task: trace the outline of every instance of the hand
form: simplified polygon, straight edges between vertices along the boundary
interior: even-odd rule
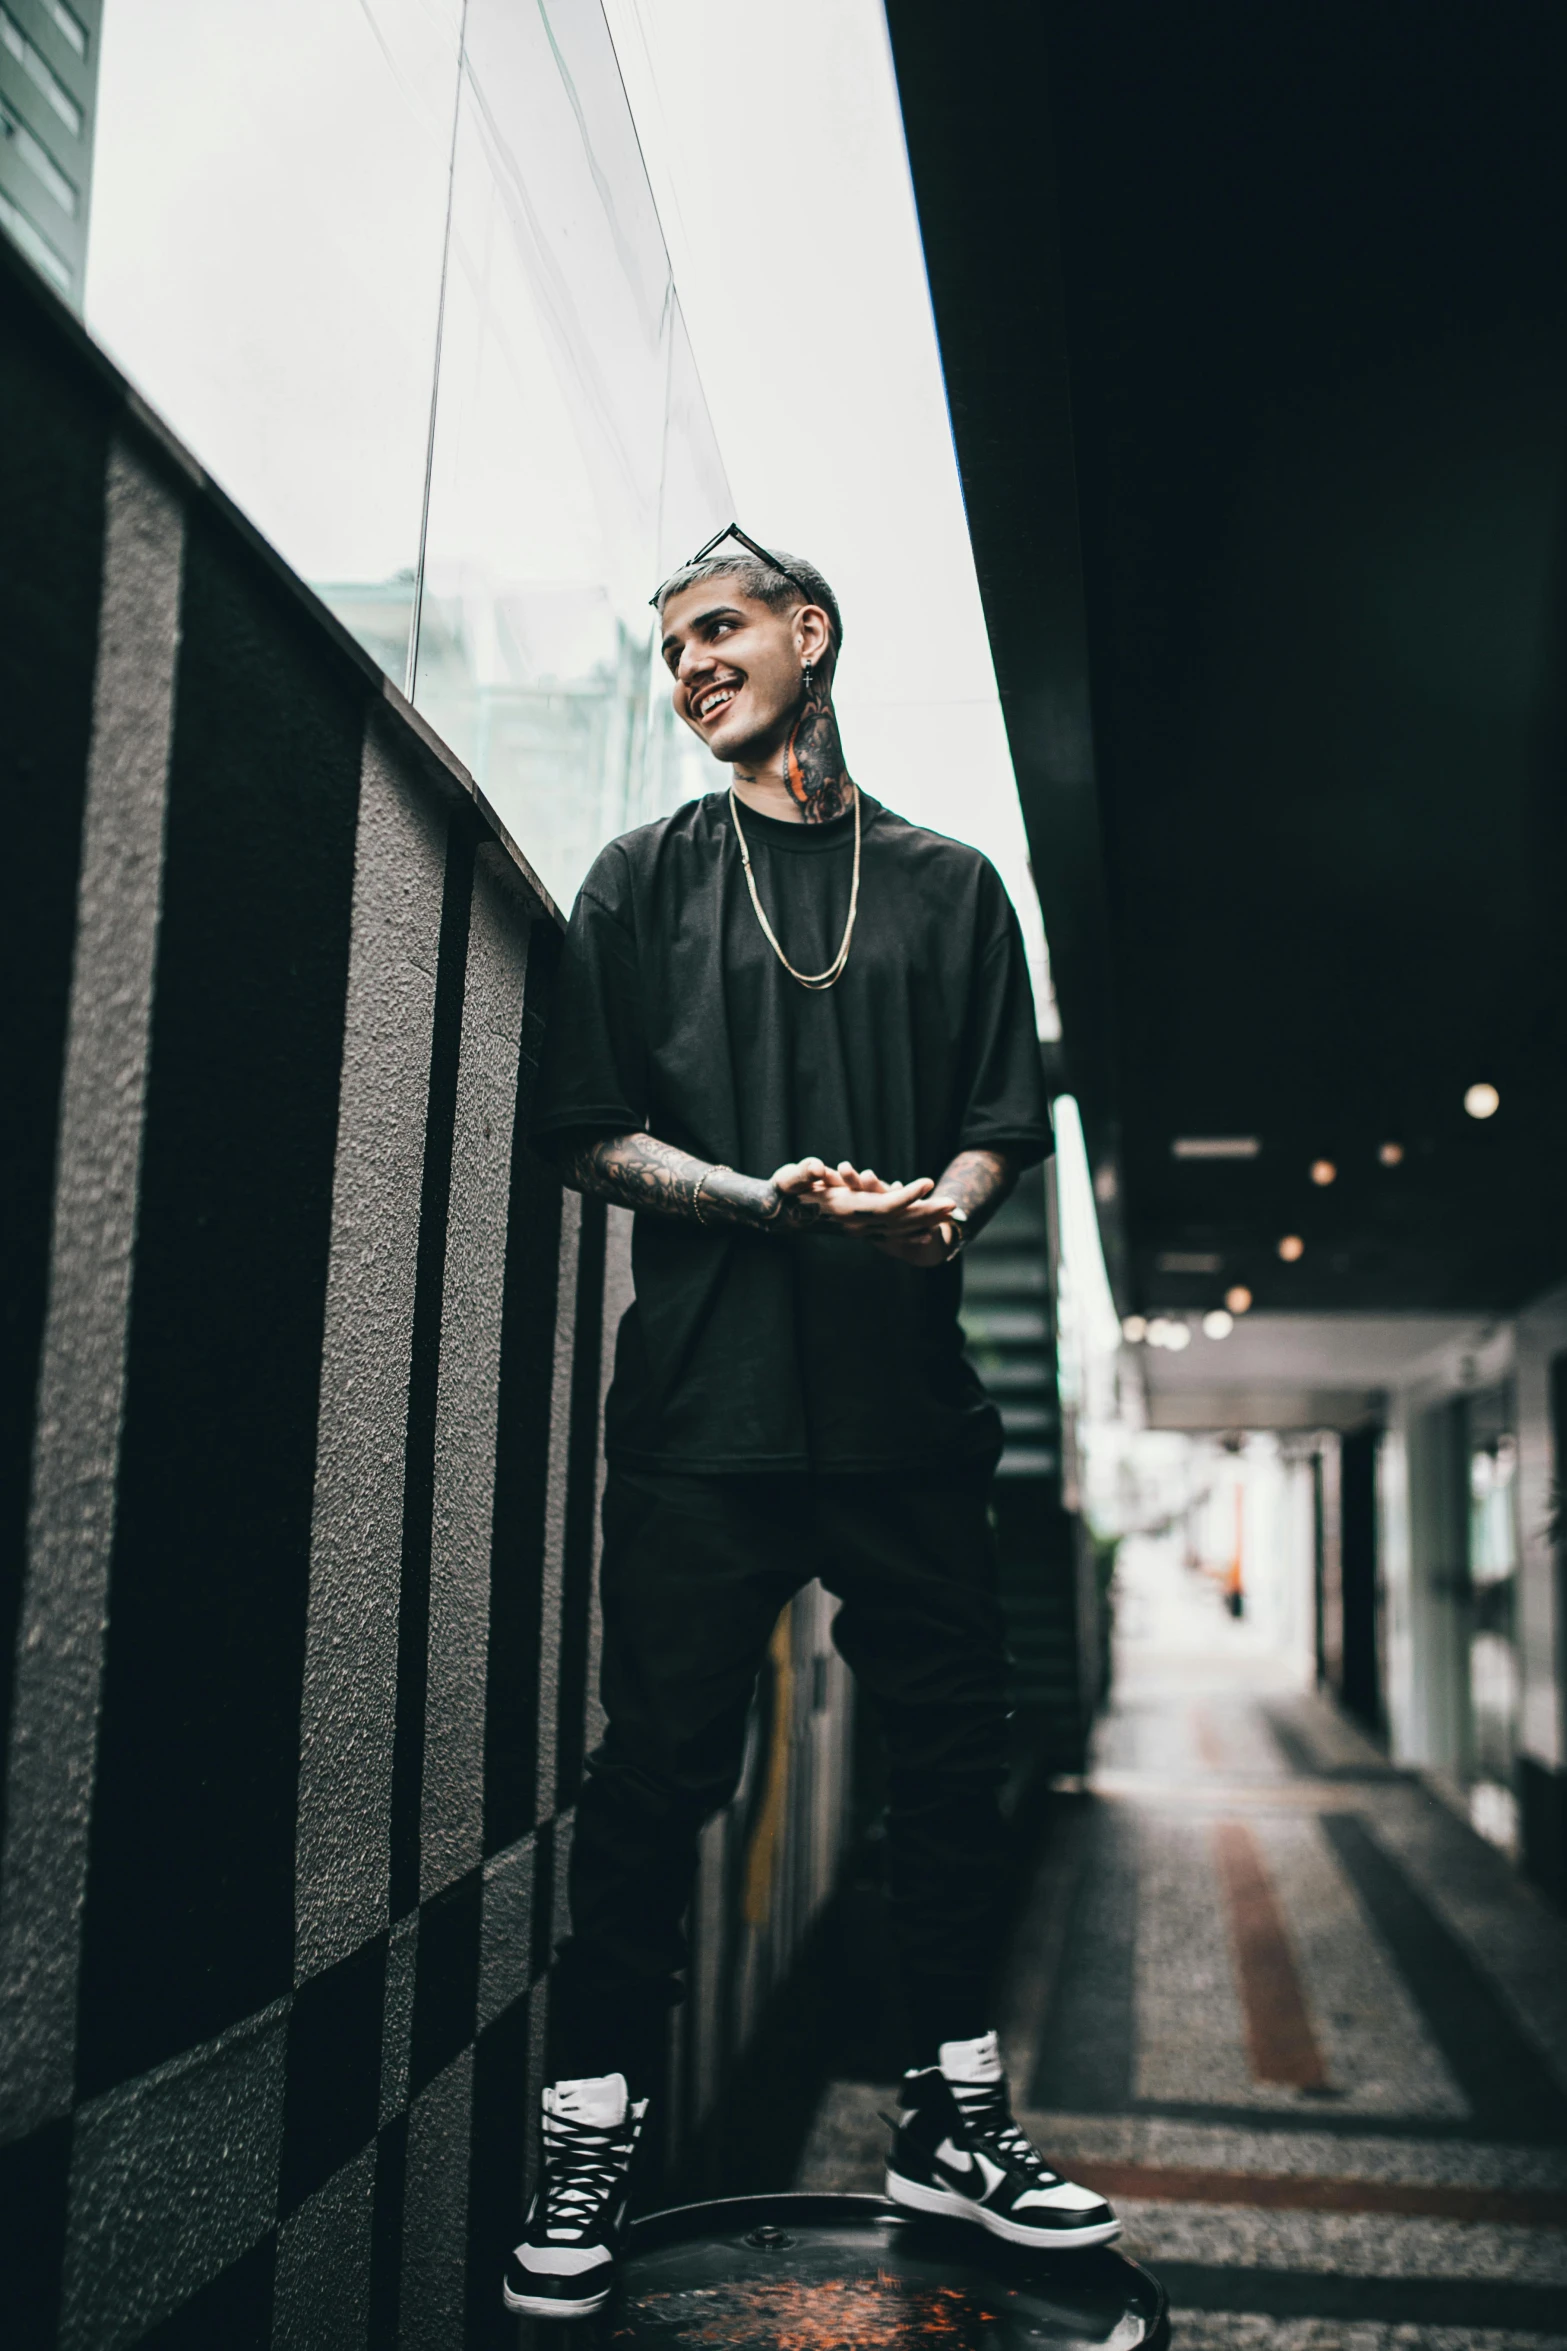
[[[952,1249],[953,1229],[946,1221],[957,1203],[949,1197],[937,1197],[933,1180],[925,1176],[907,1184],[891,1184],[870,1169],[858,1170],[846,1161],[831,1169],[819,1159],[809,1158],[780,1168],[771,1180],[787,1202],[798,1203],[796,1214],[801,1222],[833,1223],[848,1236],[864,1239],[901,1261],[929,1269],[945,1263]]]
[[[920,1200],[913,1211],[891,1208],[882,1223],[865,1226],[864,1236],[887,1254],[924,1270],[933,1270],[950,1261],[958,1235],[948,1218],[958,1203],[946,1194],[937,1196],[931,1179],[920,1179],[931,1195]],[[846,1186],[887,1202],[896,1193],[913,1188],[892,1186],[870,1169],[859,1171],[843,1161],[835,1172]]]

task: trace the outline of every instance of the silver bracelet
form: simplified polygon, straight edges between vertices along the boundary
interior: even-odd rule
[[[950,1212],[946,1220],[953,1228],[953,1241],[942,1264],[951,1264],[962,1254],[966,1245],[968,1216],[966,1211],[958,1208]]]

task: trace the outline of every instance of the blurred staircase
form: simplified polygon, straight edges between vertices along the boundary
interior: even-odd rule
[[[1062,1435],[1044,1175],[1035,1169],[965,1254],[963,1322],[970,1358],[1000,1412],[1005,1437],[993,1501],[1002,1599],[1014,1664],[1014,1699],[1020,1731],[1030,1764],[1050,1775],[1082,1773],[1098,1689],[1096,1604],[1085,1530],[1062,1502]]]

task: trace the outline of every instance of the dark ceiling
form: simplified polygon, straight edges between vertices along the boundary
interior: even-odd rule
[[[1069,1075],[1085,1111],[1123,1304],[1202,1307],[1242,1280],[1263,1307],[1505,1309],[1566,1272],[1567,1028],[1567,831],[1563,791],[1563,468],[1567,415],[1567,7],[1436,1],[994,0],[970,13],[928,0],[889,0],[889,18],[972,536],[1062,1006]],[[1176,1137],[1257,1136],[1253,1161],[1177,1161]],[[1477,1079],[1499,1089],[1501,1110],[1481,1124],[1462,1105]],[[1167,1256],[1219,1261],[1211,1273],[1159,1270]],[[1286,1232],[1306,1242],[1298,1264],[1276,1254]],[[1308,1177],[1320,1157],[1340,1171],[1327,1188]]]

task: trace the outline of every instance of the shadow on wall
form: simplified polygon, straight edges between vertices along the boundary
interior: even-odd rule
[[[291,2346],[506,2341],[495,2281],[523,2202],[575,1791],[596,1725],[594,1577],[606,1336],[629,1285],[625,1220],[561,1190],[520,1141],[560,926],[554,908],[457,763],[143,409],[49,294],[0,246],[0,664],[16,786],[0,920],[6,968],[0,1533],[6,1813],[0,1877],[0,2224],[10,2344]],[[752,1788],[708,1834],[673,2130],[699,2130],[834,1882],[844,1821],[846,1695],[815,1593],[795,1607],[778,1668],[779,1729]]]

